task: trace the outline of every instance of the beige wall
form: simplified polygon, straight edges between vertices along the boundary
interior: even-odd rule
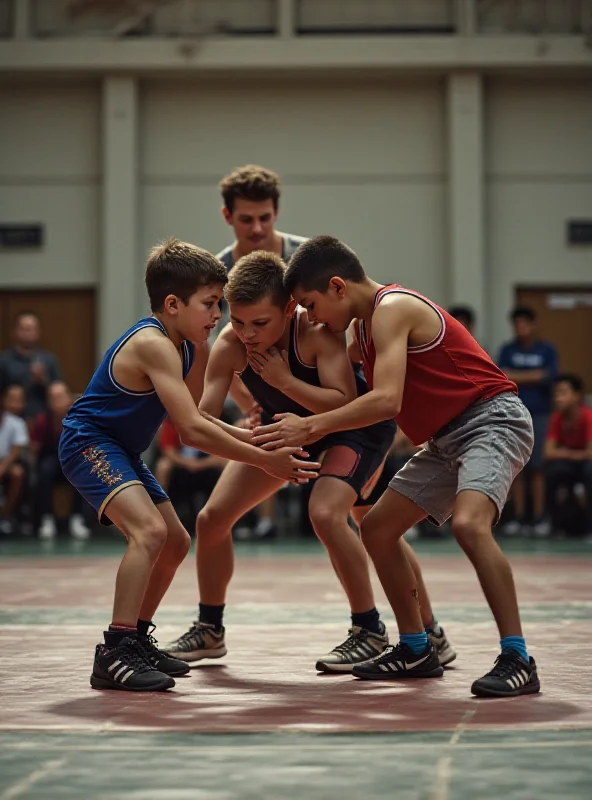
[[[9,86],[0,84],[0,220],[3,224],[39,222],[45,224],[45,245],[41,250],[0,251],[0,286],[93,285],[98,279],[99,253],[100,112],[98,84],[72,83],[59,84],[52,80],[51,84],[26,82]]]
[[[592,81],[519,80],[507,78],[494,80],[487,86],[486,121],[486,196],[488,212],[488,273],[491,301],[496,311],[492,316],[492,344],[496,346],[510,332],[506,314],[513,301],[513,288],[516,284],[559,283],[592,283],[592,247],[566,244],[566,221],[571,218],[592,218]]]

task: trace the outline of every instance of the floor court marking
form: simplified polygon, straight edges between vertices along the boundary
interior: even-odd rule
[[[432,800],[447,800],[452,772],[452,748],[458,747],[460,742],[461,737],[467,726],[470,720],[475,715],[476,710],[468,709],[463,715],[452,734],[450,739],[446,746],[448,753],[440,758],[437,763],[436,770],[435,784],[432,795]]]
[[[23,795],[33,786],[41,780],[58,771],[67,763],[67,758],[56,760],[51,760],[47,761],[36,770],[20,781],[9,786],[0,796],[0,800],[12,800]]]
[[[195,745],[128,745],[123,742],[113,745],[94,744],[90,745],[44,744],[37,742],[2,742],[2,750],[30,750],[50,752],[160,752],[169,748],[177,752],[195,753]],[[480,751],[568,748],[592,748],[592,740],[561,740],[538,742],[505,742],[459,743],[455,745],[455,749],[465,751]],[[252,755],[261,754],[261,744],[226,744],[221,740],[216,746],[199,746],[199,752],[203,755],[219,755],[222,749],[227,754],[239,753]],[[449,748],[450,742],[396,742],[397,750],[426,750],[432,753],[436,747]],[[341,752],[343,746],[342,741],[334,744],[298,744],[298,751],[322,752]],[[366,743],[356,741],[356,752],[365,751],[372,753],[381,750],[392,753],[392,741]],[[294,752],[294,743],[278,744],[265,742],[265,752]],[[433,800],[440,800],[447,795],[433,794]],[[216,736],[242,736],[245,734],[216,734]],[[451,760],[449,756],[444,756],[440,761]],[[387,737],[391,734],[376,734]],[[319,737],[318,733],[311,736]],[[2,794],[0,800],[5,800]],[[201,736],[206,734],[195,734]]]

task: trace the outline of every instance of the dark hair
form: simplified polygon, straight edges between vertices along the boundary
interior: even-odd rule
[[[468,306],[460,305],[456,305],[458,306],[453,306],[448,309],[448,312],[453,318],[458,320],[463,319],[467,322],[468,325],[473,326],[475,319],[475,314],[472,308]]]
[[[147,264],[145,282],[149,297],[151,310],[155,312],[162,311],[165,298],[170,294],[178,296],[186,305],[190,297],[201,287],[216,284],[226,285],[228,277],[225,265],[209,252],[191,244],[172,238],[152,248]]]
[[[534,310],[530,307],[526,306],[519,306],[514,308],[510,315],[510,318],[512,322],[516,321],[518,319],[526,319],[532,322],[536,322],[536,314]]]
[[[20,384],[16,383],[12,383],[4,386],[0,392],[0,400],[4,400],[10,391],[16,388],[20,389],[24,394],[26,389]]]
[[[299,286],[308,291],[326,292],[330,281],[332,277],[337,277],[357,283],[361,282],[366,275],[356,253],[348,246],[332,236],[322,235],[308,240],[299,246],[291,258],[286,272],[284,282],[288,291],[292,294],[295,288]]]
[[[39,322],[38,314],[31,310],[24,309],[18,312],[15,316],[12,324],[13,328],[17,326],[21,320],[25,317],[32,317]]]
[[[559,383],[568,383],[575,393],[583,393],[584,389],[584,381],[579,375],[571,373],[558,374],[554,381],[555,386]]]
[[[277,211],[280,197],[280,180],[278,175],[274,172],[258,165],[248,165],[238,168],[222,179],[220,187],[225,206],[229,212],[233,212],[236,199],[240,198],[255,202],[261,202],[271,199],[275,210]]]
[[[267,297],[271,299],[273,303],[283,309],[290,299],[290,294],[284,285],[285,264],[280,257],[275,254],[263,251],[256,251],[241,258],[231,270],[225,292],[225,298],[230,303],[253,304]]]

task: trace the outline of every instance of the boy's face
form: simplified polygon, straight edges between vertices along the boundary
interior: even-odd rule
[[[554,402],[556,410],[561,413],[566,411],[581,403],[581,394],[575,391],[569,382],[565,381],[559,381],[554,388]]]
[[[7,391],[4,398],[4,410],[17,416],[21,416],[23,414],[25,406],[25,396],[24,389],[19,386],[12,386]]]
[[[213,328],[221,317],[220,302],[223,296],[223,284],[216,283],[208,286],[201,287],[192,294],[186,304],[178,298],[174,298],[177,318],[176,325],[179,332],[184,338],[196,343],[206,341]]]
[[[518,316],[513,322],[516,339],[529,339],[535,334],[535,322],[529,318],[524,316]]]
[[[246,254],[259,250],[270,249],[273,243],[274,225],[277,215],[272,200],[256,202],[239,198],[235,201],[233,211],[223,208],[223,214],[227,223],[232,226],[241,251]]]
[[[293,296],[296,303],[304,307],[307,311],[309,320],[314,323],[324,324],[334,332],[343,332],[347,330],[353,318],[350,308],[350,304],[347,296],[346,285],[341,279],[331,279],[326,292],[320,292],[316,290],[306,290],[299,286],[294,289]]]
[[[66,385],[60,382],[55,382],[48,387],[47,394],[47,402],[50,410],[57,418],[63,418],[68,411],[72,404],[72,400],[71,395]]]
[[[284,334],[289,320],[293,313],[294,305],[291,301],[283,310],[268,297],[251,304],[237,303],[229,303],[231,324],[237,336],[249,351],[264,352],[278,343]]]

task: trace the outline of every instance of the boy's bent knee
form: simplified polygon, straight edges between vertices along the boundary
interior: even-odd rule
[[[213,507],[210,508],[206,505],[198,514],[196,522],[196,536],[201,540],[218,540],[225,537],[226,535],[231,536],[232,527],[237,520],[225,513],[223,509]]]
[[[165,523],[154,519],[139,528],[129,531],[129,538],[132,539],[137,546],[149,552],[153,557],[157,558],[167,541],[168,532]]]

